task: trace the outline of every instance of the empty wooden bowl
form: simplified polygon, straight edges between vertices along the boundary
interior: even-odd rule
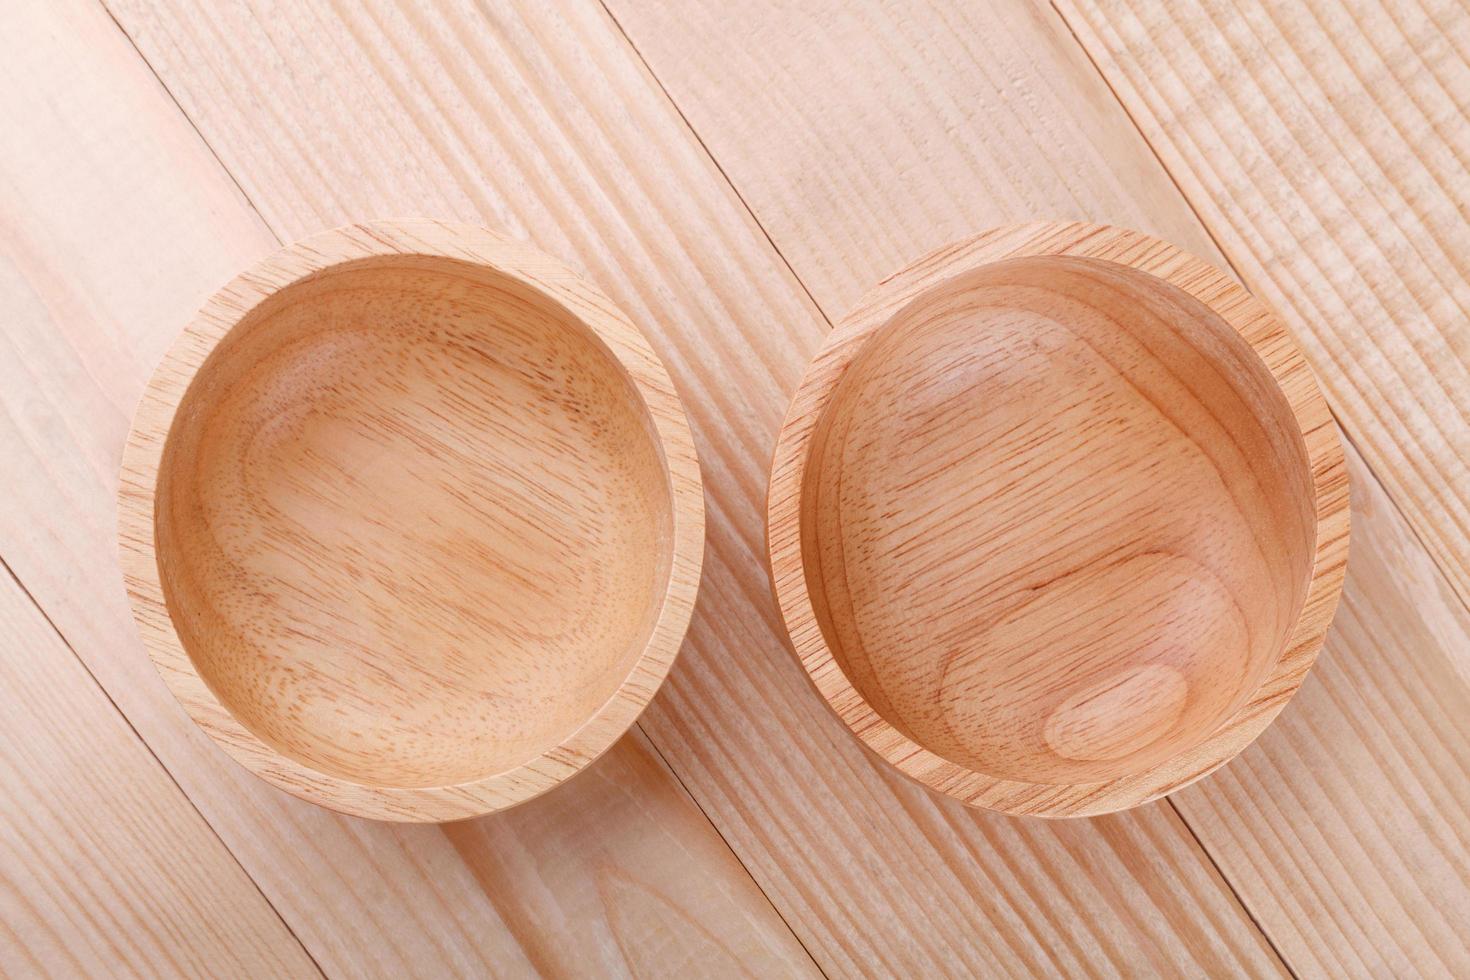
[[[391,820],[441,821],[483,814],[533,797],[582,769],[624,733],[659,687],[676,654],[691,614],[704,548],[702,488],[689,428],[668,375],[638,329],[596,288],[538,251],[481,229],[426,221],[350,226],[292,245],[239,277],[213,297],[168,353],[147,388],[126,447],[120,494],[120,539],[125,581],[147,647],[163,677],[196,722],[247,768],[298,796],[348,813]]]
[[[1344,578],[1349,503],[1343,456],[1330,415],[1300,352],[1269,310],[1223,272],[1165,243],[1135,232],[1084,224],[1036,224],[995,231],[934,253],[880,284],[834,330],[804,376],[780,435],[770,485],[768,531],[774,590],[795,649],[819,692],[855,734],[903,773],[967,803],[1018,814],[1084,816],[1134,806],[1183,786],[1229,760],[1263,729],[1298,688],[1323,641]]]

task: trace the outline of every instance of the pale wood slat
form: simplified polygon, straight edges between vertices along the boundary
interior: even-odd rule
[[[1470,739],[1470,615],[1362,460],[1349,450],[1353,493],[1353,551],[1344,598],[1322,659],[1286,713],[1233,764],[1174,799],[1289,963],[1300,976],[1470,975]]]
[[[345,820],[271,790],[237,767],[190,722],[159,680],[136,637],[117,569],[114,524],[116,473],[128,418],[153,362],[209,291],[276,245],[104,10],[92,3],[5,6],[2,33],[9,47],[0,102],[0,179],[4,184],[0,340],[0,454],[7,462],[7,507],[0,514],[0,553],[322,967],[330,973],[436,973],[444,970],[530,972],[515,943],[444,836],[431,829],[389,830]]]
[[[1293,829],[1281,854],[1239,822],[1213,821],[1229,866],[1240,869],[1239,886],[1293,960],[1323,974],[1390,972],[1463,976],[1470,967],[1470,636],[1470,530],[1470,336],[1465,315],[1470,306],[1470,125],[1470,20],[1460,5],[1431,3],[1271,4],[1215,2],[1189,7],[1069,0],[1059,8],[1204,222],[1249,285],[1275,303],[1306,348],[1338,415],[1387,491],[1362,479],[1355,482],[1354,546],[1347,596],[1333,645],[1338,667],[1302,693],[1303,715],[1234,772],[1181,798],[1181,805],[1250,810]],[[1286,889],[1268,871],[1283,862],[1295,870]]]
[[[1057,15],[1043,8],[972,9],[962,15],[946,5],[860,6],[831,4],[794,20],[778,5],[685,4],[677,10],[639,0],[614,0],[611,9],[817,302],[836,317],[865,283],[892,270],[905,258],[990,224],[1069,214],[1136,225],[1224,261]],[[1174,800],[1293,967],[1308,972],[1464,969],[1465,914],[1469,911],[1466,704],[1470,659],[1465,616],[1442,575],[1356,454],[1350,451],[1355,511],[1349,585],[1337,626],[1299,698],[1241,759]],[[1330,328],[1350,336],[1355,321],[1340,318]],[[1035,68],[1036,52],[1050,49],[1055,57]]]
[[[581,266],[648,330],[681,390],[699,439],[710,510],[709,554],[694,631],[668,685],[641,724],[828,972],[1055,972],[1113,974],[1135,970],[1276,973],[1279,965],[1170,808],[1157,807],[1087,825],[1023,822],[975,814],[909,785],[874,763],[825,711],[784,647],[764,581],[760,515],[769,451],[789,392],[826,326],[608,18],[595,8],[454,4],[404,10],[383,2],[332,11],[280,6],[261,16],[242,3],[172,9],[121,1],[112,10],[272,228],[286,238],[369,214],[419,213],[495,223]]]
[[[699,812],[638,728],[569,785],[498,816],[444,825],[444,830],[520,942],[528,958],[543,976],[700,977],[704,976],[815,977],[820,973],[731,851]]]
[[[0,816],[0,974],[11,976],[198,976],[318,975],[314,964],[265,899],[7,570],[0,568],[0,633],[5,639],[0,658]]]
[[[341,818],[271,790],[234,765],[191,724],[162,686],[137,641],[116,568],[113,504],[118,459],[129,415],[155,360],[207,293],[277,244],[103,9],[90,3],[6,8],[3,33],[14,48],[3,67],[0,246],[0,455],[7,460],[7,507],[0,515],[0,551],[328,974],[350,975],[528,975],[538,971],[629,976],[634,965],[686,964],[709,949],[706,937],[693,935],[626,954],[647,917],[673,905],[708,931],[749,972],[810,972],[810,960],[665,766],[652,760],[645,741],[620,742],[607,761],[562,791],[530,804],[486,840],[520,857],[497,879],[505,894],[485,895],[482,850],[462,824],[453,843],[434,827],[394,827]],[[560,816],[579,797],[607,809],[605,837]],[[601,876],[633,884],[619,892],[601,886]],[[559,909],[579,921],[569,932],[553,915]],[[524,907],[546,911],[547,918],[526,924]],[[535,893],[522,907],[513,896]]]
[[[1178,7],[1123,0],[1063,0],[1060,10],[1248,285],[1275,304],[1307,351],[1338,417],[1463,600],[1470,602],[1470,176],[1470,20],[1461,4],[1434,0],[1279,3],[1227,0]]]

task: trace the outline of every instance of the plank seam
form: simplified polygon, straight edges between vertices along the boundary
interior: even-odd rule
[[[605,0],[598,0],[608,17],[646,72],[699,146],[703,153],[738,200],[742,208],[760,232],[825,324],[828,331],[832,329],[833,323],[786,257],[697,130],[685,114],[631,37],[618,20]]]
[[[1168,803],[1200,851],[1206,858],[1221,881],[1231,893],[1243,911],[1271,949],[1277,960],[1294,980],[1301,980],[1300,976],[1278,947],[1275,941],[1251,908],[1244,900],[1224,871],[1172,797],[1165,797],[1164,801]]]
[[[829,976],[800,936],[741,859],[739,854],[685,783],[682,777],[669,761],[655,741],[642,728],[640,723],[639,729],[647,740],[650,747],[658,759],[674,778],[680,789],[705,818],[732,856],[744,871],[777,916],[806,954],[819,974],[825,978]]]
[[[1217,251],[1232,275],[1240,282],[1244,279],[1215,235],[1165,163],[1155,147],[1089,49],[1082,41],[1056,0],[1049,0],[1052,9],[1146,146]],[[1173,798],[1165,797],[1168,803],[1199,848],[1242,909],[1270,947],[1277,959],[1295,980],[1299,980],[1299,975],[1281,951],[1276,942],[1250,907]]]
[[[604,0],[598,2],[618,33],[698,145],[764,238],[830,331],[832,324],[826,313],[776,244],[769,233],[657,74]],[[673,776],[681,789],[706,819],[740,865],[823,977],[829,976],[806,943],[742,858],[663,752],[656,741],[640,722],[638,726],[647,739],[655,754]]]
[[[273,230],[261,211],[204,135],[144,54],[139,46],[108,5],[107,0],[98,0],[99,5],[150,73],[161,90],[175,107],[181,118],[185,121],[231,183],[269,236],[279,245],[285,244],[282,238]]]
[[[1240,282],[1246,281],[1213,231],[1167,165],[1149,137],[1090,50],[1081,38],[1056,0],[1050,0],[1050,6],[1075,43],[1148,149],[1220,256],[1230,273]],[[1279,948],[1275,940],[1243,897],[1172,796],[1166,798],[1168,803],[1205,857],[1282,965],[1295,980],[1300,980],[1298,973]]]

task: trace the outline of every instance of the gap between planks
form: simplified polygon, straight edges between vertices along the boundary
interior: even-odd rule
[[[1182,187],[1113,85],[1054,0],[1049,0],[1050,7],[1069,35],[1159,165],[1223,260],[1229,273],[1239,282],[1245,281],[1229,254],[1200,214],[1194,203],[1184,192]],[[1171,796],[1166,800],[1250,920],[1262,936],[1286,971],[1295,979],[1300,975],[1283,953],[1276,940],[1244,898],[1235,882],[1227,875],[1217,859]],[[1349,433],[1339,424],[1339,433],[1352,444],[1355,452],[1359,449]],[[1366,466],[1373,480],[1383,487],[1371,466]],[[1397,502],[1393,501],[1394,508],[1398,510]],[[1418,531],[1413,531],[1418,541]]]
[[[732,857],[739,865],[806,955],[819,975],[825,978],[830,976],[810,950],[804,941],[747,866],[741,857],[686,784],[683,777],[667,758],[662,750],[640,725],[637,726],[644,736],[657,759],[672,775],[679,789],[710,825]]]
[[[978,54],[961,39],[909,57],[907,50],[927,30],[951,28],[931,21],[934,11],[919,4],[857,11],[848,19],[808,20],[803,28],[821,35],[858,28],[891,28],[903,43],[896,47],[874,41],[871,50],[809,49],[797,32],[774,30],[780,9],[700,15],[639,9],[636,2],[619,11],[670,83],[748,194],[815,287],[839,309],[854,291],[908,257],[904,252],[926,251],[977,226],[1024,219],[1036,199],[1067,201],[1068,177],[1086,170],[1054,167],[1033,181],[1022,171],[1045,160],[1047,128],[1038,137],[1023,117],[995,107],[1013,85],[1048,106],[1047,97],[1080,98],[1088,115],[1105,115],[1106,128],[1084,131],[1085,143],[1056,148],[1064,165],[1091,165],[1106,174],[1112,154],[1142,183],[1111,184],[1100,176],[1100,192],[1089,206],[1073,191],[1069,207],[1094,208],[1151,228],[1164,221],[1172,237],[1225,264],[1150,155],[1134,142],[1125,118],[1096,85],[1094,70],[1082,63],[1062,24],[1036,9],[1036,28],[1023,36],[1055,46],[1075,68],[1075,83],[1066,81],[1060,92],[1034,88],[1046,80],[1026,74],[1024,50],[992,76],[971,62]],[[1380,875],[1399,891],[1406,889],[1419,895],[1421,913],[1429,900],[1404,864],[1412,860],[1430,875],[1457,857],[1453,829],[1435,836],[1422,824],[1434,818],[1376,806],[1372,819],[1361,807],[1367,800],[1353,792],[1351,770],[1337,767],[1319,777],[1291,770],[1309,758],[1331,765],[1333,737],[1350,740],[1342,747],[1368,768],[1369,790],[1376,792],[1412,791],[1446,803],[1458,795],[1444,784],[1458,753],[1443,741],[1448,718],[1423,716],[1408,689],[1396,692],[1409,711],[1405,718],[1355,719],[1350,708],[1384,707],[1376,692],[1375,670],[1397,673],[1391,662],[1400,652],[1428,657],[1417,677],[1433,677],[1436,668],[1464,673],[1465,665],[1442,661],[1456,649],[1470,649],[1443,639],[1466,636],[1466,618],[1458,600],[1435,609],[1432,600],[1450,586],[1403,526],[1401,515],[1376,494],[1372,476],[1360,468],[1357,475],[1361,518],[1373,529],[1364,537],[1356,603],[1344,603],[1336,650],[1308,697],[1251,754],[1220,775],[1175,798],[1179,808],[1192,814],[1240,885],[1297,963],[1333,962],[1341,939],[1351,938],[1362,963],[1409,962],[1410,951],[1397,948],[1377,959],[1372,947],[1393,944],[1393,932],[1418,937],[1412,903],[1380,911],[1374,898],[1353,880]],[[924,120],[903,114],[911,101],[922,112],[949,108],[960,114],[989,110],[999,132],[1010,132],[993,159],[979,146],[996,141],[955,134],[953,151],[941,144],[947,137]],[[879,132],[859,150],[844,146],[840,132],[815,120],[770,118],[791,108],[787,93],[811,96],[850,124],[874,113]],[[782,141],[798,138],[787,152],[793,163],[821,167],[824,153],[836,155],[834,179],[812,193],[818,207],[780,176],[790,174],[760,152],[783,154]],[[932,155],[935,172],[950,180],[979,181],[981,193],[949,205],[945,185],[921,175],[889,194],[882,179],[858,186],[864,160],[877,177],[899,178]],[[864,84],[861,75],[833,78],[835,93],[811,90],[841,65],[836,59],[863,63],[898,90],[898,106],[876,97],[868,104],[851,87]],[[935,92],[908,90],[910,74],[927,68],[964,70],[964,78],[941,75],[964,98],[958,106],[944,101],[948,87]],[[1439,761],[1440,768],[1401,781],[1377,759],[1386,749]],[[1404,625],[1403,650],[1387,650],[1374,637],[1396,637],[1395,619],[1410,615],[1419,589],[1427,589],[1424,622]],[[741,40],[765,52],[713,67],[701,45],[742,47]],[[1295,839],[1308,850],[1282,874],[1273,874],[1272,847]],[[1287,807],[1257,808],[1249,798],[1267,786],[1285,794]],[[993,200],[978,164],[1000,170],[1002,183]],[[1345,921],[1322,920],[1320,903],[1341,905]],[[1001,49],[1007,46],[1005,16],[997,15],[986,23],[996,29]],[[718,127],[728,122],[749,141],[754,155]],[[1332,833],[1356,835],[1360,831],[1372,839],[1359,846],[1352,838],[1332,844]],[[1356,826],[1352,813],[1339,819],[1335,811],[1351,804],[1367,826]],[[902,142],[886,146],[883,140],[932,143],[921,155]],[[841,193],[869,204],[841,210]],[[810,143],[799,142],[804,123],[816,122]],[[1437,698],[1422,710],[1443,712],[1449,703]],[[902,222],[910,211],[928,219],[914,226]],[[756,81],[745,86],[722,76],[730,72]],[[896,198],[906,210],[890,214],[886,198]],[[782,93],[765,100],[746,98],[771,89]],[[1293,882],[1310,891],[1310,897],[1289,894]],[[1014,140],[1021,150],[1007,158],[1002,148]],[[892,130],[882,129],[884,117],[899,119]],[[1075,113],[1059,117],[1075,125],[1082,119]],[[1412,818],[1422,823],[1417,833],[1404,823]],[[898,170],[884,169],[887,150]],[[841,262],[824,266],[825,257],[835,254]]]

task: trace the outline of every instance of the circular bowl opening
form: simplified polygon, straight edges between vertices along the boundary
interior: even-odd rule
[[[672,480],[663,440],[643,392],[598,328],[522,275],[449,256],[393,253],[333,262],[271,290],[224,332],[181,395],[158,460],[153,524],[158,581],[173,630],[191,668],[234,722],[283,760],[250,746],[257,771],[319,802],[376,816],[443,820],[508,805],[576,771],[619,736],[657,687],[674,655],[691,605],[689,549],[689,465]],[[525,779],[483,798],[425,797],[418,812],[412,792],[367,804],[344,783],[390,791],[466,786],[520,769]],[[231,726],[212,725],[209,706],[193,712],[228,747],[238,740]],[[621,716],[603,732],[583,730],[609,712]],[[689,438],[680,413],[675,432]]]
[[[1316,563],[1318,532],[1313,470],[1297,418],[1272,371],[1232,323],[1171,281],[1118,262],[1071,254],[1022,254],[887,288],[903,295],[900,303],[868,302],[859,326],[839,326],[803,384],[797,403],[810,421],[794,450],[798,561],[801,589],[784,582],[773,542],[773,561],[788,620],[812,622],[797,651],[843,719],[890,760],[942,790],[964,784],[973,801],[1026,812],[1063,812],[1095,805],[1045,791],[1137,778],[1197,749],[1244,711],[1281,663],[1299,622]],[[822,679],[830,662],[844,682]],[[1179,771],[1153,780],[1168,789]]]

